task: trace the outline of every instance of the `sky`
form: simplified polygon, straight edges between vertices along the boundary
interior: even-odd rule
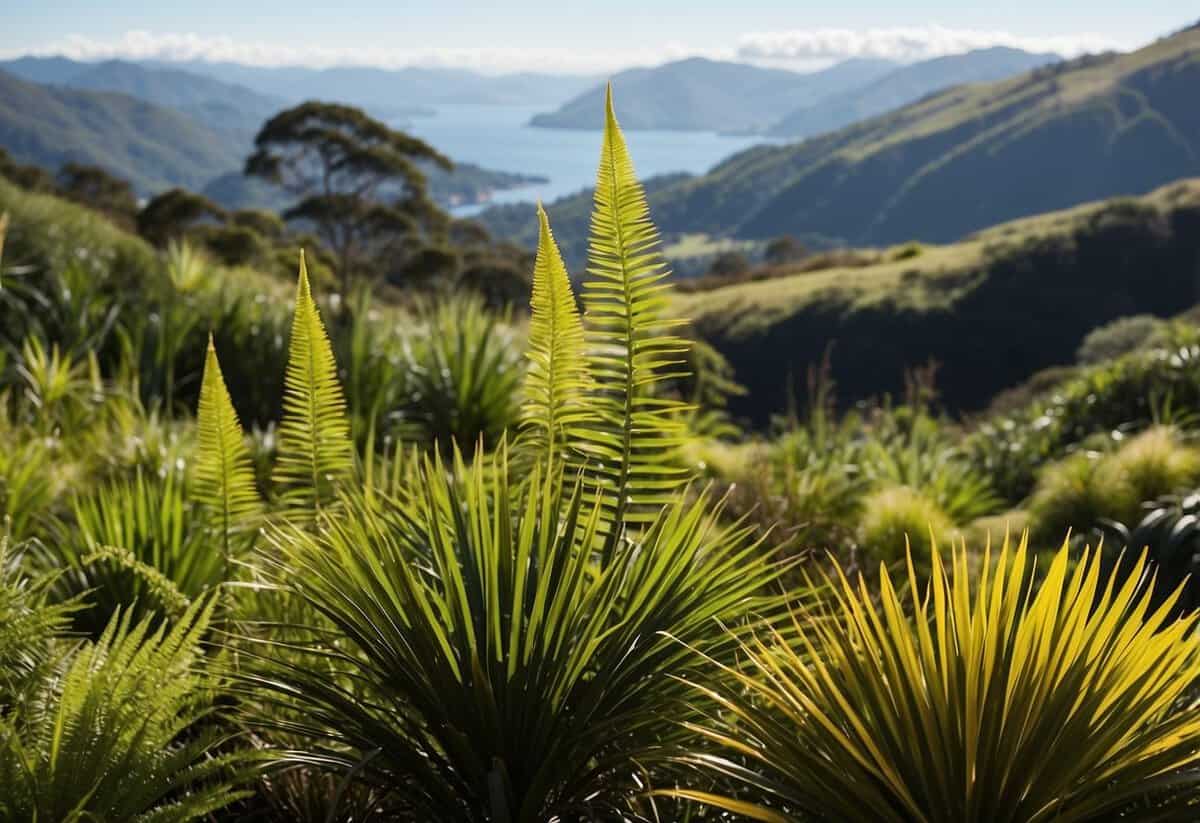
[[[1200,19],[1200,7],[1188,9],[1191,0],[1017,0],[969,4],[960,0],[611,0],[601,3],[576,0],[352,0],[315,4],[277,0],[13,0],[0,7],[0,56],[61,54],[78,59],[228,60],[261,65],[458,66],[494,73],[527,70],[593,74],[696,55],[797,68],[818,67],[852,56],[916,60],[993,45],[1005,45],[1072,56],[1091,51],[1134,48]]]

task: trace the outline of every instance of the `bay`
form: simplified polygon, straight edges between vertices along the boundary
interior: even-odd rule
[[[495,192],[489,204],[459,207],[453,211],[464,216],[492,204],[554,200],[593,185],[602,137],[599,131],[535,128],[528,125],[530,118],[545,108],[530,106],[451,104],[430,107],[435,113],[393,124],[419,137],[456,161],[473,163],[489,169],[547,177],[547,182]],[[707,132],[663,131],[634,131],[627,134],[635,166],[641,179],[670,172],[703,173],[728,156],[765,140],[760,137],[725,135]]]

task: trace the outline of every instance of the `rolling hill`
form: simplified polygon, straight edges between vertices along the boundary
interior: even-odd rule
[[[157,105],[171,108],[200,119],[215,129],[232,132],[250,140],[264,121],[288,105],[282,98],[261,94],[246,87],[222,82],[206,76],[171,68],[150,68],[134,62],[115,60],[93,63],[73,61],[62,58],[33,58],[27,57],[0,63],[0,69],[36,83],[59,85],[81,90],[121,93]]]
[[[1033,53],[1012,48],[994,47],[961,54],[936,58],[900,67],[864,86],[836,94],[792,112],[775,123],[767,132],[773,136],[794,138],[811,136],[840,129],[862,120],[896,109],[954,85],[1001,80],[1061,60],[1058,55]]]
[[[788,385],[803,387],[806,370],[820,362],[829,346],[839,401],[846,404],[886,392],[898,398],[904,390],[905,370],[937,363],[937,387],[942,401],[953,411],[981,409],[991,397],[1049,366],[1069,363],[1087,332],[1119,317],[1142,313],[1171,317],[1200,302],[1200,178],[1171,184],[1139,198],[1118,198],[1006,223],[945,246],[895,247],[863,256],[870,264],[803,271],[803,263],[759,272],[763,279],[675,297],[679,315],[691,318],[695,333],[719,349],[734,367],[736,379],[750,389],[746,398],[734,398],[733,411],[763,424],[770,413],[789,406]]]
[[[763,130],[778,120],[781,114],[868,83],[892,70],[896,64],[882,60],[848,60],[822,71],[807,74],[692,57],[653,68],[636,68],[617,73],[611,81],[620,106],[622,125],[625,129],[692,130],[727,132],[749,132]],[[553,112],[535,115],[530,125],[550,128],[595,129],[602,128],[605,90],[603,84],[587,90]]]
[[[67,83],[46,84],[26,81],[0,69],[0,143],[18,163],[37,165],[53,172],[68,161],[100,166],[132,183],[139,195],[148,196],[177,185],[202,192],[228,208],[285,206],[286,198],[267,184],[242,178],[241,169],[261,121],[253,108],[268,118],[281,103],[247,90],[183,72],[150,70],[128,63],[83,64],[57,59],[16,60],[27,74],[65,78]],[[451,173],[431,166],[426,169],[431,195],[444,206],[483,201],[491,192],[541,181],[537,177],[481,168],[471,164],[458,164]],[[78,88],[75,84],[127,88],[127,94]]]
[[[237,165],[243,155],[243,142],[229,132],[214,130],[184,113],[123,94],[82,90],[28,82],[0,70],[0,144],[19,162],[43,166],[52,171],[69,161],[101,166],[130,182],[141,195],[150,194],[172,186],[200,188],[211,179]]]
[[[759,239],[789,233],[850,245],[888,244],[913,239],[941,242],[1010,219],[1111,196],[1142,193],[1171,180],[1200,174],[1200,111],[1195,93],[1200,84],[1200,29],[1193,28],[1159,40],[1135,52],[1087,57],[1043,67],[1003,82],[954,87],[906,107],[837,132],[791,145],[754,147],[727,160],[707,174],[659,192],[651,199],[655,218],[664,230]]]

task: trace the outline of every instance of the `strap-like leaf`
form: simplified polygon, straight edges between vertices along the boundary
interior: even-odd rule
[[[286,371],[282,421],[279,430],[278,457],[273,475],[287,510],[293,515],[310,517],[333,499],[335,483],[350,474],[353,468],[353,449],[346,406],[331,345],[311,294],[304,257],[302,253],[295,310]]]
[[[637,509],[637,504],[661,505],[670,501],[686,478],[683,471],[672,467],[672,457],[684,437],[683,405],[656,392],[664,381],[682,376],[679,367],[688,343],[670,331],[682,322],[668,317],[668,269],[660,251],[658,233],[650,219],[648,206],[614,113],[610,87],[606,105],[606,121],[591,222],[587,280],[584,284],[589,369],[597,385],[589,401],[595,420],[573,428],[573,441],[587,457],[589,482],[605,490],[606,508],[618,519],[625,517],[652,519],[652,509]]]
[[[527,356],[530,361],[523,388],[522,424],[528,433],[527,446],[544,461],[550,462],[562,456],[568,429],[588,420],[586,397],[589,385],[583,326],[567,271],[553,236],[546,213],[539,202],[538,209],[540,232],[532,286],[531,315]]]
[[[215,527],[220,531],[224,555],[228,562],[232,535],[249,524],[260,511],[261,505],[249,454],[238,418],[223,378],[213,340],[210,333],[200,393],[197,417],[198,450],[195,471],[194,498],[213,513]]]

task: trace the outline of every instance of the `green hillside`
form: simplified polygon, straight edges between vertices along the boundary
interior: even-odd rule
[[[54,170],[69,161],[101,166],[132,183],[140,194],[149,194],[175,185],[198,189],[213,178],[237,166],[244,152],[242,140],[227,132],[215,130],[178,111],[121,94],[80,90],[29,83],[5,72],[0,72],[0,144],[19,162],[39,165]]]
[[[848,60],[822,71],[809,74],[692,57],[653,68],[638,68],[617,73],[611,82],[620,102],[621,125],[628,129],[687,130],[730,132],[765,130],[784,113],[868,83],[892,70],[895,64],[882,60]],[[570,100],[554,112],[534,116],[530,124],[540,127],[583,129],[599,129],[602,124],[604,85],[599,85]]]
[[[905,370],[937,362],[937,385],[948,407],[967,410],[982,407],[998,392],[1051,365],[1069,362],[1088,331],[1118,317],[1142,313],[1168,316],[1185,310],[1200,300],[1200,179],[1166,186],[1143,198],[1114,200],[1003,224],[951,245],[885,250],[872,265],[799,271],[800,266],[760,272],[764,279],[678,297],[680,314],[692,318],[696,332],[729,358],[738,379],[751,390],[735,410],[760,421],[788,405],[787,382],[802,388],[806,373],[832,345],[833,374],[841,401],[850,402],[883,392],[902,394]]]
[[[940,243],[1006,220],[1120,194],[1139,194],[1177,178],[1200,174],[1200,112],[1195,92],[1200,86],[1200,30],[1192,28],[1128,54],[1085,58],[1057,64],[1003,82],[955,88],[848,129],[793,145],[756,147],[731,158],[707,174],[659,193],[652,199],[655,217],[664,231],[722,234],[750,238],[792,233],[855,245],[895,243],[914,238]]]
[[[1057,55],[1033,53],[1006,47],[994,47],[927,60],[901,67],[860,88],[845,91],[794,111],[779,120],[768,132],[774,136],[797,138],[812,136],[839,129],[917,101],[926,96],[955,85],[1002,80],[1061,59]]]

